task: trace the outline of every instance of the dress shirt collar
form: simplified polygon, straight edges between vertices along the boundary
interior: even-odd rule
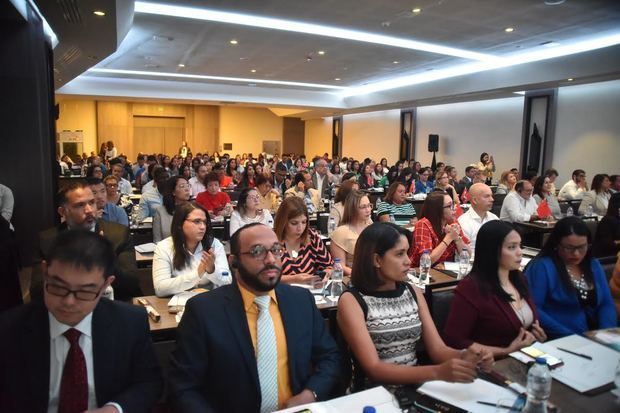
[[[72,327],[79,331],[84,335],[92,338],[92,312],[82,319],[77,325],[73,327],[62,323],[57,320],[50,312],[48,312],[50,327],[50,339],[54,340],[63,334]]]
[[[483,224],[488,217],[488,211],[485,211],[484,216],[482,217],[475,211],[473,207],[471,207],[467,212],[472,220],[475,220]]]
[[[255,312],[257,311],[257,307],[254,301],[256,295],[247,289],[237,282],[237,285],[240,291],[244,305],[244,308],[246,313],[254,311]],[[275,293],[275,289],[271,289],[268,294],[271,298],[277,305],[277,298]]]

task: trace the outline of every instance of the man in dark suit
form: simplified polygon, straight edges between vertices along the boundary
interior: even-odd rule
[[[57,234],[70,229],[84,229],[101,235],[111,242],[117,259],[117,265],[116,276],[113,284],[115,299],[127,301],[133,297],[142,295],[138,281],[130,274],[135,267],[135,258],[130,251],[125,251],[129,238],[129,230],[126,226],[98,219],[95,198],[87,183],[79,182],[72,182],[58,192],[58,214],[65,219],[59,226],[47,229],[39,233],[39,245],[35,253],[32,269],[30,292],[32,299],[38,299],[42,297],[43,274],[41,264],[45,261],[50,247]]]
[[[459,186],[458,193],[460,197],[466,187],[469,192],[469,188],[473,185],[475,176],[478,169],[472,165],[468,165],[465,170],[465,174],[459,182]]]
[[[111,413],[148,412],[160,395],[162,387],[161,374],[152,345],[146,312],[141,308],[108,300],[101,297],[114,279],[113,270],[114,254],[111,243],[99,235],[83,230],[62,231],[49,248],[45,269],[43,299],[0,313],[0,333],[4,338],[0,343],[0,411],[13,413],[57,411],[61,413],[92,411]]]
[[[281,256],[284,249],[271,229],[261,224],[250,224],[237,231],[232,237],[230,263],[235,275],[236,282],[199,296],[189,301],[177,332],[177,347],[171,357],[171,372],[170,379],[173,398],[180,412],[217,412],[236,413],[265,412],[328,398],[337,380],[340,356],[336,344],[327,331],[324,320],[315,305],[313,297],[307,290],[278,283],[281,276]]]

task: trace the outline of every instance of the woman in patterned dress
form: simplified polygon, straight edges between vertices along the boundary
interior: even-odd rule
[[[422,293],[405,282],[411,261],[408,256],[409,243],[407,231],[391,223],[373,223],[360,234],[355,250],[351,281],[353,287],[344,293],[339,300],[337,315],[338,325],[350,348],[354,362],[353,390],[356,391],[376,385],[387,385],[392,392],[400,385],[415,384],[433,380],[442,380],[454,382],[472,382],[476,376],[476,365],[489,369],[494,359],[490,352],[474,344],[465,350],[460,351],[446,346],[438,333]],[[417,343],[422,340],[434,365],[419,366],[416,349]]]

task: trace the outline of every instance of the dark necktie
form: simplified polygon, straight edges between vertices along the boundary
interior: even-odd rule
[[[70,346],[64,366],[62,376],[59,397],[58,413],[81,413],[88,409],[88,388],[86,364],[84,355],[79,345],[79,339],[81,334],[78,330],[71,328],[63,334],[69,342]]]

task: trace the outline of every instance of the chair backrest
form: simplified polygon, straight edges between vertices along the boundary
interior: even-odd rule
[[[502,205],[507,194],[497,194],[493,195],[494,200],[493,205],[491,211],[494,214],[498,216],[500,215]]]

